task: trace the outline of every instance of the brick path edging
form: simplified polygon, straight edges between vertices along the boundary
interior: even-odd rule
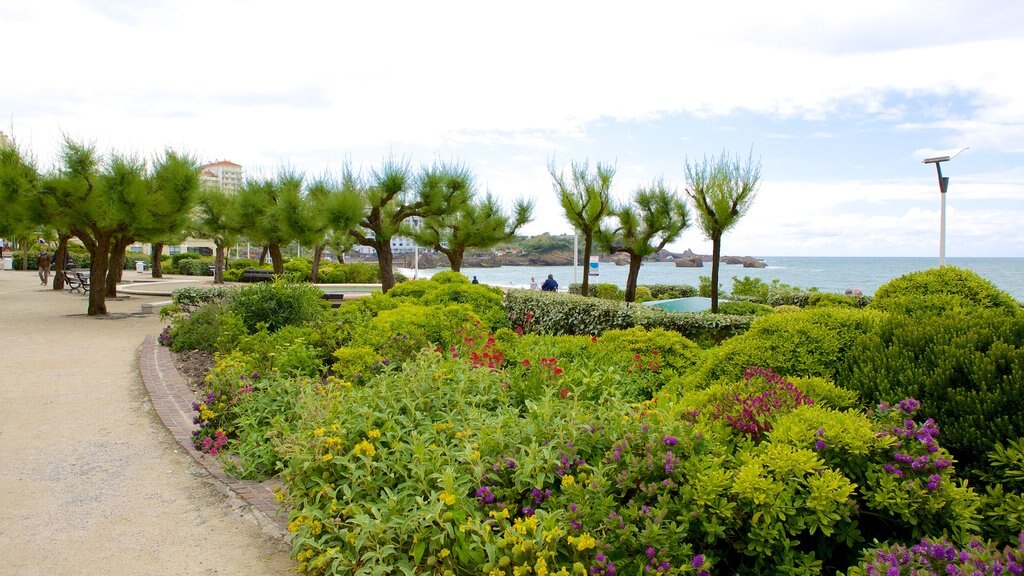
[[[274,493],[275,487],[280,487],[280,482],[275,480],[260,482],[238,480],[227,474],[218,460],[195,449],[192,443],[192,432],[194,428],[192,403],[197,400],[176,368],[168,348],[159,345],[154,336],[147,336],[142,345],[139,364],[142,379],[154,408],[163,423],[174,438],[196,463],[207,471],[219,490],[236,496],[244,501],[263,530],[287,541],[290,535],[287,530],[288,514],[286,510],[280,509]]]

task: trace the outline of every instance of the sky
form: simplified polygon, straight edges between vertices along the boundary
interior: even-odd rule
[[[285,166],[312,176],[339,173],[345,163],[366,173],[389,157],[404,159],[415,169],[437,162],[462,162],[474,172],[479,192],[492,192],[508,206],[518,197],[535,200],[535,218],[521,233],[571,233],[553,192],[549,166],[566,171],[573,161],[615,165],[614,198],[625,203],[637,188],[660,177],[685,196],[685,165],[728,153],[761,162],[761,183],[751,210],[723,240],[723,254],[764,256],[939,256],[941,200],[935,167],[921,160],[969,148],[941,167],[950,180],[946,206],[946,257],[1024,257],[1024,17],[1024,3],[997,0],[863,1],[852,4],[814,1],[649,2],[555,1],[494,2],[189,0],[0,0],[0,36],[7,47],[0,75],[0,128],[49,169],[65,136],[109,150],[154,156],[167,147],[193,154],[201,161],[229,160],[244,166],[247,177],[270,177]],[[694,224],[669,249],[711,253],[711,244]]]

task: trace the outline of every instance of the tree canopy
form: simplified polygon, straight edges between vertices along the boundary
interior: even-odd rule
[[[659,251],[668,243],[676,239],[690,224],[689,212],[686,203],[674,190],[670,190],[663,181],[659,180],[647,186],[642,186],[635,191],[631,201],[613,209],[610,214],[617,220],[617,226],[603,225],[595,235],[599,245],[611,253],[624,253],[629,255],[629,266],[625,296],[627,302],[635,301],[638,276],[643,258]]]
[[[608,214],[612,204],[610,190],[616,171],[614,166],[598,162],[592,173],[586,160],[578,163],[574,161],[571,166],[571,176],[567,180],[552,162],[549,166],[549,172],[552,178],[554,190],[569,222],[583,237],[583,264],[588,267],[595,234],[598,230],[602,221]],[[587,297],[589,288],[589,274],[584,274],[580,293]]]
[[[718,312],[718,288],[722,235],[736,225],[751,207],[760,183],[760,161],[754,162],[751,152],[746,161],[724,152],[716,158],[705,157],[701,163],[687,161],[685,167],[688,195],[694,203],[698,225],[713,244],[711,285],[712,313]]]

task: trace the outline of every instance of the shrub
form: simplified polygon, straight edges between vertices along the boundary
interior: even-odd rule
[[[864,295],[859,296],[829,293],[814,293],[808,298],[807,307],[834,306],[852,308],[863,308],[867,306],[872,299]]]
[[[971,271],[950,266],[908,274],[892,280],[880,287],[876,292],[870,307],[904,315],[930,314],[964,308],[995,308],[1014,315],[1021,314],[1020,305],[1010,296],[997,288],[990,282]]]
[[[245,270],[234,268],[230,268],[223,271],[223,280],[226,282],[239,282],[244,271]]]
[[[697,288],[689,285],[678,285],[652,284],[643,286],[650,290],[652,299],[657,300],[690,297],[694,297],[699,295]]]
[[[599,335],[611,329],[624,329],[639,326],[649,329],[660,328],[676,332],[692,340],[700,342],[717,341],[746,329],[750,325],[751,317],[686,313],[675,313],[651,307],[572,295],[524,290],[511,290],[505,293],[505,304],[510,320],[510,325],[519,330],[551,334]]]
[[[302,257],[296,257],[284,263],[283,267],[285,271],[294,282],[311,282],[312,262],[310,258]]]
[[[178,270],[182,262],[187,260],[198,259],[203,258],[200,254],[188,252],[182,252],[177,254],[171,255],[171,266],[173,269]]]
[[[234,259],[228,263],[228,269],[244,271],[246,269],[256,269],[260,268],[258,260],[252,259]]]
[[[738,301],[727,301],[719,303],[719,314],[737,315],[760,316],[773,313],[774,309],[769,306],[752,302]]]
[[[593,295],[598,298],[609,300],[622,301],[624,298],[624,291],[619,288],[616,285],[607,283],[598,283],[593,286]]]
[[[177,266],[177,272],[184,275],[203,276],[213,275],[209,267],[213,265],[213,259],[208,257],[199,257],[195,258],[182,260]]]
[[[338,263],[322,263],[319,271],[320,283],[339,284],[353,283],[362,284],[376,284],[380,283],[379,267],[375,264],[361,263],[340,264]]]
[[[943,538],[922,538],[918,543],[911,546],[895,543],[865,551],[860,565],[853,567],[847,572],[847,576],[868,576],[872,575],[909,576],[920,574],[960,574],[965,575],[986,574],[1019,574],[1024,563],[1024,535],[1012,546],[1006,546],[1001,550],[993,543],[985,544],[975,538],[966,546],[959,547]]]
[[[329,305],[322,299],[322,291],[317,287],[307,284],[295,283],[284,280],[252,284],[239,288],[232,298],[230,304],[230,309],[240,317],[250,333],[258,331],[261,325],[270,331],[275,331],[285,326],[301,324],[316,319]]]
[[[649,288],[645,286],[638,286],[636,290],[635,298],[635,302],[639,303],[654,300],[651,292]]]
[[[875,328],[858,339],[855,344],[857,353],[849,356],[837,381],[861,394],[865,401],[875,403],[911,395],[925,403],[924,414],[945,423],[946,444],[959,460],[969,466],[983,465],[983,457],[1000,442],[1005,442],[1024,436],[1024,414],[1018,408],[1024,404],[1024,323],[1019,316],[1008,316],[1004,308],[950,311],[940,315],[910,316],[889,315]]]
[[[204,305],[214,303],[225,303],[235,291],[235,287],[219,286],[212,286],[210,287],[191,287],[179,288],[172,291],[172,302],[182,311],[188,313],[193,311]]]
[[[191,350],[201,350],[211,352],[230,349],[245,332],[241,319],[221,303],[212,303],[200,307],[189,314],[175,319],[169,334],[172,350],[176,352]]]
[[[721,346],[709,351],[695,371],[686,377],[685,386],[701,388],[722,379],[733,380],[739,377],[749,365],[762,366],[789,377],[818,376],[834,382],[845,383],[838,375],[848,355],[861,353],[855,340],[870,330],[882,315],[876,312],[826,307],[758,317],[747,332],[723,342]]]

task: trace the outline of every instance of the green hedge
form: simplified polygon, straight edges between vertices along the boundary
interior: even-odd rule
[[[832,307],[823,307],[769,315],[757,318],[746,333],[730,339],[709,352],[695,371],[686,377],[685,385],[690,388],[702,388],[721,380],[733,380],[739,377],[749,365],[761,366],[790,377],[820,377],[843,384],[836,376],[849,355],[858,351],[855,345],[857,339],[871,330],[885,316],[879,312]]]
[[[660,328],[678,333],[692,340],[700,342],[716,342],[747,330],[753,317],[747,316],[715,315],[700,313],[675,313],[652,307],[558,293],[550,293],[526,290],[510,290],[505,295],[505,303],[511,325],[524,331],[560,335],[599,335],[611,329],[625,329],[638,326],[650,329]]]
[[[970,467],[982,464],[986,453],[999,442],[1007,442],[1024,436],[1024,331],[1024,321],[999,309],[966,309],[932,316],[911,316],[891,315],[875,329],[857,340],[855,345],[856,353],[849,356],[840,383],[862,394],[866,401],[876,403],[911,396],[923,402],[922,414],[943,422],[943,441],[960,461]]]

